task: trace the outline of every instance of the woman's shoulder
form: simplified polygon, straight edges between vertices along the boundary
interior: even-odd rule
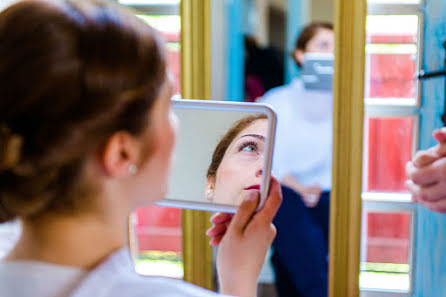
[[[124,295],[130,297],[148,296],[171,297],[215,297],[220,295],[190,284],[184,281],[162,277],[151,277],[141,276],[134,273],[126,277],[122,277],[118,279],[114,283],[102,297],[118,297]],[[83,295],[74,297],[88,297]]]
[[[275,104],[284,102],[288,102],[290,100],[294,100],[299,97],[299,93],[303,90],[302,83],[300,79],[296,78],[288,84],[274,88],[265,93],[263,97],[258,101],[262,103]]]
[[[180,280],[161,277],[144,276],[136,273],[131,262],[128,249],[124,249],[115,253],[106,260],[88,275],[74,293],[69,297],[88,297],[92,296],[103,297],[111,297],[126,296],[130,297],[155,296],[166,297],[187,296],[208,297],[217,296],[217,294],[192,285]]]

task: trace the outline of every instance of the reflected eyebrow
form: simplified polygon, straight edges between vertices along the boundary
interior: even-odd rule
[[[245,135],[244,135],[238,138],[237,140],[238,140],[244,137],[253,137],[263,141],[265,141],[266,137],[265,139],[265,136],[257,134],[247,134]]]

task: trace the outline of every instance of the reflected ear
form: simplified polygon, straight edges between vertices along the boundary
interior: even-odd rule
[[[211,177],[208,177],[206,183],[205,196],[207,200],[212,201],[213,199],[215,184],[215,179]]]
[[[120,178],[127,177],[136,173],[137,169],[136,164],[138,164],[139,156],[139,142],[132,136],[129,133],[121,131],[114,134],[108,139],[101,152],[99,158],[103,169],[108,176]]]
[[[293,53],[294,60],[298,63],[298,65],[302,66],[304,62],[304,51],[300,50],[301,49],[296,49]]]

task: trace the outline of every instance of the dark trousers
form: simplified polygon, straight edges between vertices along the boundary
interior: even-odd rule
[[[273,243],[273,251],[272,262],[275,273],[276,281],[276,287],[279,297],[326,297],[328,294],[328,244],[329,222],[329,193],[324,191],[317,206],[313,208],[306,207],[300,195],[295,192],[288,187],[282,186],[283,200],[282,204],[274,220],[274,223],[277,229],[277,235]]]

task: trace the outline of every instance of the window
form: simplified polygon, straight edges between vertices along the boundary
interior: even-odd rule
[[[130,223],[132,244],[135,263],[135,268],[138,273],[146,275],[157,275],[178,278],[183,278],[184,272],[182,257],[182,243],[181,210],[179,209],[155,206],[141,208],[135,211],[132,216]],[[159,31],[165,39],[168,55],[168,65],[169,71],[175,76],[175,93],[180,94],[180,43],[181,21],[179,10],[180,0],[119,0],[118,2],[133,9],[138,17]]]
[[[417,211],[405,186],[405,165],[411,158],[418,145],[419,126],[420,88],[419,83],[415,77],[420,68],[421,32],[423,17],[420,0],[368,0],[368,11],[366,33],[365,113],[364,132],[363,208],[361,244],[360,287],[362,296],[409,296],[413,287],[413,255],[414,221]]]

